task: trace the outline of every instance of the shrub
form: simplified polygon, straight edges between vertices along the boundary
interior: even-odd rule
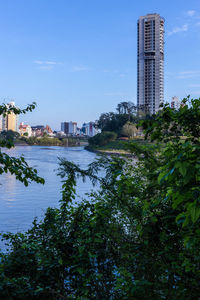
[[[93,137],[88,140],[90,146],[103,146],[112,141],[116,140],[117,136],[118,135],[114,132],[101,132],[103,133],[99,133]]]

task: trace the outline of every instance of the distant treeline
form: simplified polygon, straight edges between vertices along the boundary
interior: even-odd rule
[[[27,145],[25,144],[30,145],[51,146],[79,146],[84,143],[83,142],[87,143],[87,139],[83,138],[72,137],[64,138],[59,138],[46,136],[40,137],[30,137],[20,136],[18,132],[14,132],[11,130],[7,131],[5,131],[1,132],[0,136],[0,140],[2,140],[14,142],[15,145],[20,145],[22,144]]]

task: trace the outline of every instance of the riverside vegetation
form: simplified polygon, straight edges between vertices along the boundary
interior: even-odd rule
[[[0,299],[134,299],[186,299],[194,300],[199,299],[200,291],[199,283],[200,279],[200,167],[200,99],[183,100],[181,108],[177,111],[166,105],[150,119],[141,121],[145,136],[152,143],[152,147],[132,142],[125,145],[137,158],[136,162],[126,157],[112,157],[102,156],[90,165],[87,170],[82,170],[76,165],[61,158],[58,173],[62,180],[60,207],[47,209],[43,220],[38,222],[36,218],[27,233],[5,234],[2,237],[10,247],[8,253],[1,253],[0,268]],[[45,182],[37,176],[36,171],[28,167],[23,158],[17,160],[4,155],[1,151],[1,173],[8,170],[27,185],[31,179],[43,184]],[[94,184],[98,183],[98,191],[93,191],[80,203],[74,203],[76,192],[76,182],[79,177],[83,179],[89,177]],[[104,177],[99,177],[98,169],[105,169]],[[11,146],[9,143],[0,146]]]
[[[48,134],[44,133],[42,137],[32,137],[34,136],[29,137],[25,136],[26,135],[22,136],[17,132],[13,132],[12,130],[7,130],[9,131],[2,131],[0,135],[0,141],[4,141],[3,140],[7,141],[9,140],[15,144],[13,145],[30,145],[49,146],[80,146],[81,143],[87,143],[87,139],[83,137],[71,137],[63,138],[49,137]]]
[[[147,142],[140,136],[141,132],[141,128],[139,128],[139,121],[146,119],[146,120],[150,119],[150,115],[146,112],[144,115],[144,109],[141,105],[140,109],[131,102],[122,102],[117,105],[116,112],[102,113],[96,123],[96,127],[102,131],[93,137],[89,138],[88,143],[89,143],[86,149],[92,151],[112,152],[120,153],[123,149],[123,153],[124,151],[125,139],[134,140],[138,143],[147,144]]]

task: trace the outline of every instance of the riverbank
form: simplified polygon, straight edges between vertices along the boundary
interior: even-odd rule
[[[134,139],[127,140],[123,140],[117,139],[119,140],[112,141],[103,146],[99,146],[89,145],[85,147],[85,149],[91,152],[102,154],[111,155],[120,155],[133,156],[128,149],[128,145],[134,143],[138,143],[141,145],[145,145],[149,144],[149,142],[145,140],[143,139],[145,138],[136,138]]]
[[[72,147],[85,146],[88,144],[86,139],[76,138],[71,137],[67,138],[60,138],[42,137],[32,137],[28,138],[24,137],[22,137],[14,140],[14,145],[17,146],[38,146],[55,146]]]
[[[112,141],[107,144],[103,146],[99,146],[89,145],[85,147],[85,149],[91,152],[102,154],[111,155],[126,155],[131,156],[131,153],[127,150],[125,148],[128,142],[127,141],[123,141],[117,140],[116,141]]]
[[[84,148],[88,151],[93,152],[99,154],[114,155],[119,156],[121,155],[132,156],[132,154],[130,152],[122,150],[115,150],[117,149],[113,150],[115,149],[111,150],[104,150],[91,148],[87,146]]]

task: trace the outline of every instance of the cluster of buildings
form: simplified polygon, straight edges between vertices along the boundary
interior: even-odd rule
[[[30,136],[39,137],[44,136],[45,134],[51,137],[62,136],[62,137],[67,136],[87,136],[91,137],[95,135],[97,132],[94,122],[84,123],[81,128],[77,128],[77,122],[62,122],[61,125],[61,131],[53,131],[49,125],[44,126],[44,125],[31,126],[22,122],[19,124],[18,120],[18,116],[13,112],[9,112],[11,113],[8,113],[4,116],[0,116],[0,132],[2,131],[6,131],[11,130],[15,132],[17,132],[22,136],[32,137]],[[11,101],[13,102],[11,102],[7,104],[7,108],[15,108],[15,102]]]
[[[75,122],[69,121],[71,122],[62,122],[61,125],[61,130],[59,133],[60,135],[73,136],[87,136],[91,137],[98,133],[98,131],[95,127],[95,123],[94,122],[84,123],[83,124],[81,128],[77,127],[77,123]]]
[[[44,126],[33,126],[27,125],[22,122],[21,122],[19,126],[18,117],[19,116],[12,111],[11,111],[0,118],[0,132],[2,131],[6,131],[13,130],[11,131],[17,132],[22,136],[28,136],[26,137],[35,136],[43,136],[45,132],[46,133],[49,135],[53,134],[53,132],[49,126],[48,125]],[[6,105],[8,109],[15,108],[16,108],[15,103],[14,101],[10,102]]]
[[[30,137],[31,136],[36,137],[40,137],[45,135],[46,133],[49,136],[54,137],[55,134],[53,132],[49,125],[46,125],[46,127],[42,125],[34,126],[27,125],[22,122],[21,122],[19,126],[19,128],[18,132],[19,132],[21,136],[26,136]]]

